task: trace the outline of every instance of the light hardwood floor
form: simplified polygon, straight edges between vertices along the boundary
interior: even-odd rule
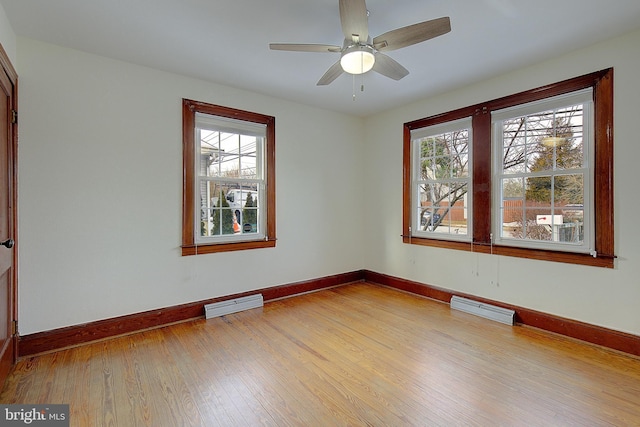
[[[408,425],[431,426],[555,426],[640,425],[640,359],[528,328],[507,326],[449,309],[448,305],[372,284],[357,283],[267,303],[265,307],[210,320],[197,320],[19,361],[0,395],[0,403],[70,403],[71,426],[286,426],[290,425],[321,426],[348,425],[391,426]]]

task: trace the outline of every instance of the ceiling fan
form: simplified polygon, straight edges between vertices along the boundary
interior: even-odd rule
[[[332,65],[320,79],[316,85],[328,85],[344,72],[352,74],[362,74],[371,70],[398,81],[407,75],[409,71],[396,61],[382,52],[386,52],[419,43],[444,34],[451,30],[449,17],[444,17],[407,26],[390,31],[371,39],[368,32],[368,11],[364,0],[339,0],[340,17],[342,29],[345,37],[343,46],[318,44],[269,43],[270,49],[275,50],[310,52],[321,52],[340,53],[341,57],[339,61]]]

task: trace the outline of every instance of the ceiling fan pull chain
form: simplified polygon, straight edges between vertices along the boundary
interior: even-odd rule
[[[354,101],[356,100],[355,85],[355,74],[353,74],[352,77],[352,100]]]

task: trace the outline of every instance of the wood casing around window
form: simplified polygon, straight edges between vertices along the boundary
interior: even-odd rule
[[[182,105],[183,123],[183,166],[182,237],[181,251],[183,256],[263,248],[275,247],[276,243],[275,162],[275,117],[187,99],[183,99]],[[267,217],[265,235],[266,239],[222,243],[196,244],[194,219],[195,215],[195,160],[196,146],[194,129],[196,112],[214,115],[266,125],[265,169],[266,179],[266,213]]]
[[[615,253],[614,249],[613,154],[613,67],[582,76],[478,104],[406,123],[403,130],[403,228],[402,237],[404,243],[509,256],[610,268],[614,267]],[[492,165],[491,112],[497,110],[569,93],[593,87],[595,141],[594,190],[595,256],[582,253],[515,247],[493,244],[491,237],[492,229]],[[411,231],[411,134],[413,130],[458,119],[472,116],[473,136],[473,217],[471,243],[411,236]],[[488,215],[479,215],[478,212],[488,212]]]

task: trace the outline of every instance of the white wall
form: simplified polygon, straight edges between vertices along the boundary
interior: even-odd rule
[[[386,194],[391,203],[382,204],[378,210],[371,210],[367,229],[375,228],[381,232],[366,234],[365,268],[394,276],[509,303],[528,308],[640,335],[640,201],[635,174],[640,156],[637,126],[640,115],[640,31],[546,62],[369,118],[366,122],[367,158],[367,200],[379,199],[375,194]],[[615,234],[617,260],[615,270],[478,254],[403,244],[400,237],[402,221],[402,126],[405,122],[485,101],[606,68],[614,66]]]
[[[20,38],[14,63],[20,76],[19,218],[20,235],[20,328],[23,335],[55,328],[254,289],[294,282],[363,268],[513,304],[640,335],[640,228],[637,224],[640,204],[632,177],[640,152],[635,124],[639,116],[640,32],[636,32],[565,56],[363,120]],[[617,260],[614,270],[406,245],[401,243],[402,123],[601,69],[615,66],[615,233]],[[277,248],[191,257],[180,257],[181,195],[181,124],[180,99],[186,97],[277,116]],[[0,35],[0,42],[11,44],[16,35]],[[362,214],[362,206],[376,206]]]
[[[352,190],[360,187],[363,171],[361,148],[364,120],[162,72],[18,37],[17,68],[20,80],[19,193],[19,301],[20,331],[23,335],[80,323],[361,269],[363,262],[360,241],[363,227],[357,220],[346,225],[344,212],[357,212],[364,204],[363,192]],[[182,179],[181,98],[188,98],[276,116],[277,248],[184,257],[180,256]]]
[[[7,55],[15,68],[16,56],[16,36],[9,22],[3,7],[0,3],[0,43],[7,54]]]

